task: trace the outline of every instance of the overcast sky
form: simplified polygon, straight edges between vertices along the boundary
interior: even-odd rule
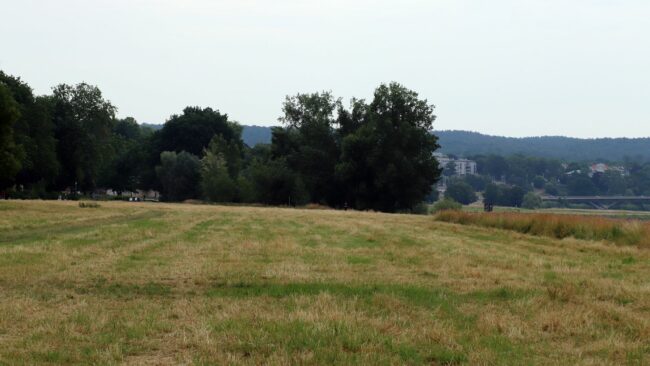
[[[139,122],[160,123],[189,104],[216,108],[243,124],[276,125],[284,95],[329,90],[346,100],[352,96],[370,98],[375,87],[383,82],[398,81],[436,105],[436,129],[461,129],[508,136],[563,135],[582,137],[650,136],[650,0],[436,0],[364,1],[344,0],[318,1],[299,0],[0,0],[0,69],[23,78],[40,94],[49,93],[54,84],[85,82],[97,85],[119,110],[119,116],[134,116]]]

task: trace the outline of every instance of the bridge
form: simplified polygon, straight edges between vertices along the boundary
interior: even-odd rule
[[[630,203],[635,204],[650,203],[650,196],[541,196],[542,201],[549,202],[581,203],[586,203],[597,209],[612,209],[622,203]]]

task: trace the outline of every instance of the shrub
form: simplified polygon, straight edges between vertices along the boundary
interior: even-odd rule
[[[542,203],[542,202],[541,198],[534,193],[533,192],[529,192],[523,197],[522,207],[528,209],[535,209],[541,207]]]
[[[462,209],[462,204],[459,203],[450,198],[446,198],[444,199],[439,201],[434,204],[432,210],[434,213],[444,211],[450,210],[453,211],[458,211]]]
[[[426,203],[422,202],[422,203],[416,205],[412,208],[410,213],[418,215],[428,215],[429,213],[429,207]]]
[[[98,203],[94,202],[90,202],[80,201],[78,204],[80,208],[99,208],[100,206]]]

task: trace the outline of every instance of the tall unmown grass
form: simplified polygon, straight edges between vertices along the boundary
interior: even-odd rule
[[[447,210],[435,214],[435,220],[452,223],[510,230],[526,234],[562,239],[568,237],[586,240],[603,240],[622,245],[633,245],[650,249],[650,223],[631,220],[614,219],[601,217],[575,215],[555,214],[518,213],[512,212],[494,213],[476,213]]]

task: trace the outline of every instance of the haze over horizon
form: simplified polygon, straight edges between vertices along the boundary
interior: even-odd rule
[[[285,95],[330,90],[346,102],[352,97],[369,98],[378,84],[396,80],[436,105],[436,130],[465,130],[502,136],[650,137],[650,114],[646,105],[650,100],[650,1],[589,0],[563,1],[502,0],[487,2],[476,0],[397,1],[350,1],[250,0],[228,1],[188,0],[82,1],[0,0],[3,16],[0,31],[4,36],[0,70],[21,77],[40,94],[49,93],[55,84],[86,82],[97,85],[119,110],[119,117],[132,116],[142,123],[161,123],[188,105],[211,106],[243,124],[276,125]]]

